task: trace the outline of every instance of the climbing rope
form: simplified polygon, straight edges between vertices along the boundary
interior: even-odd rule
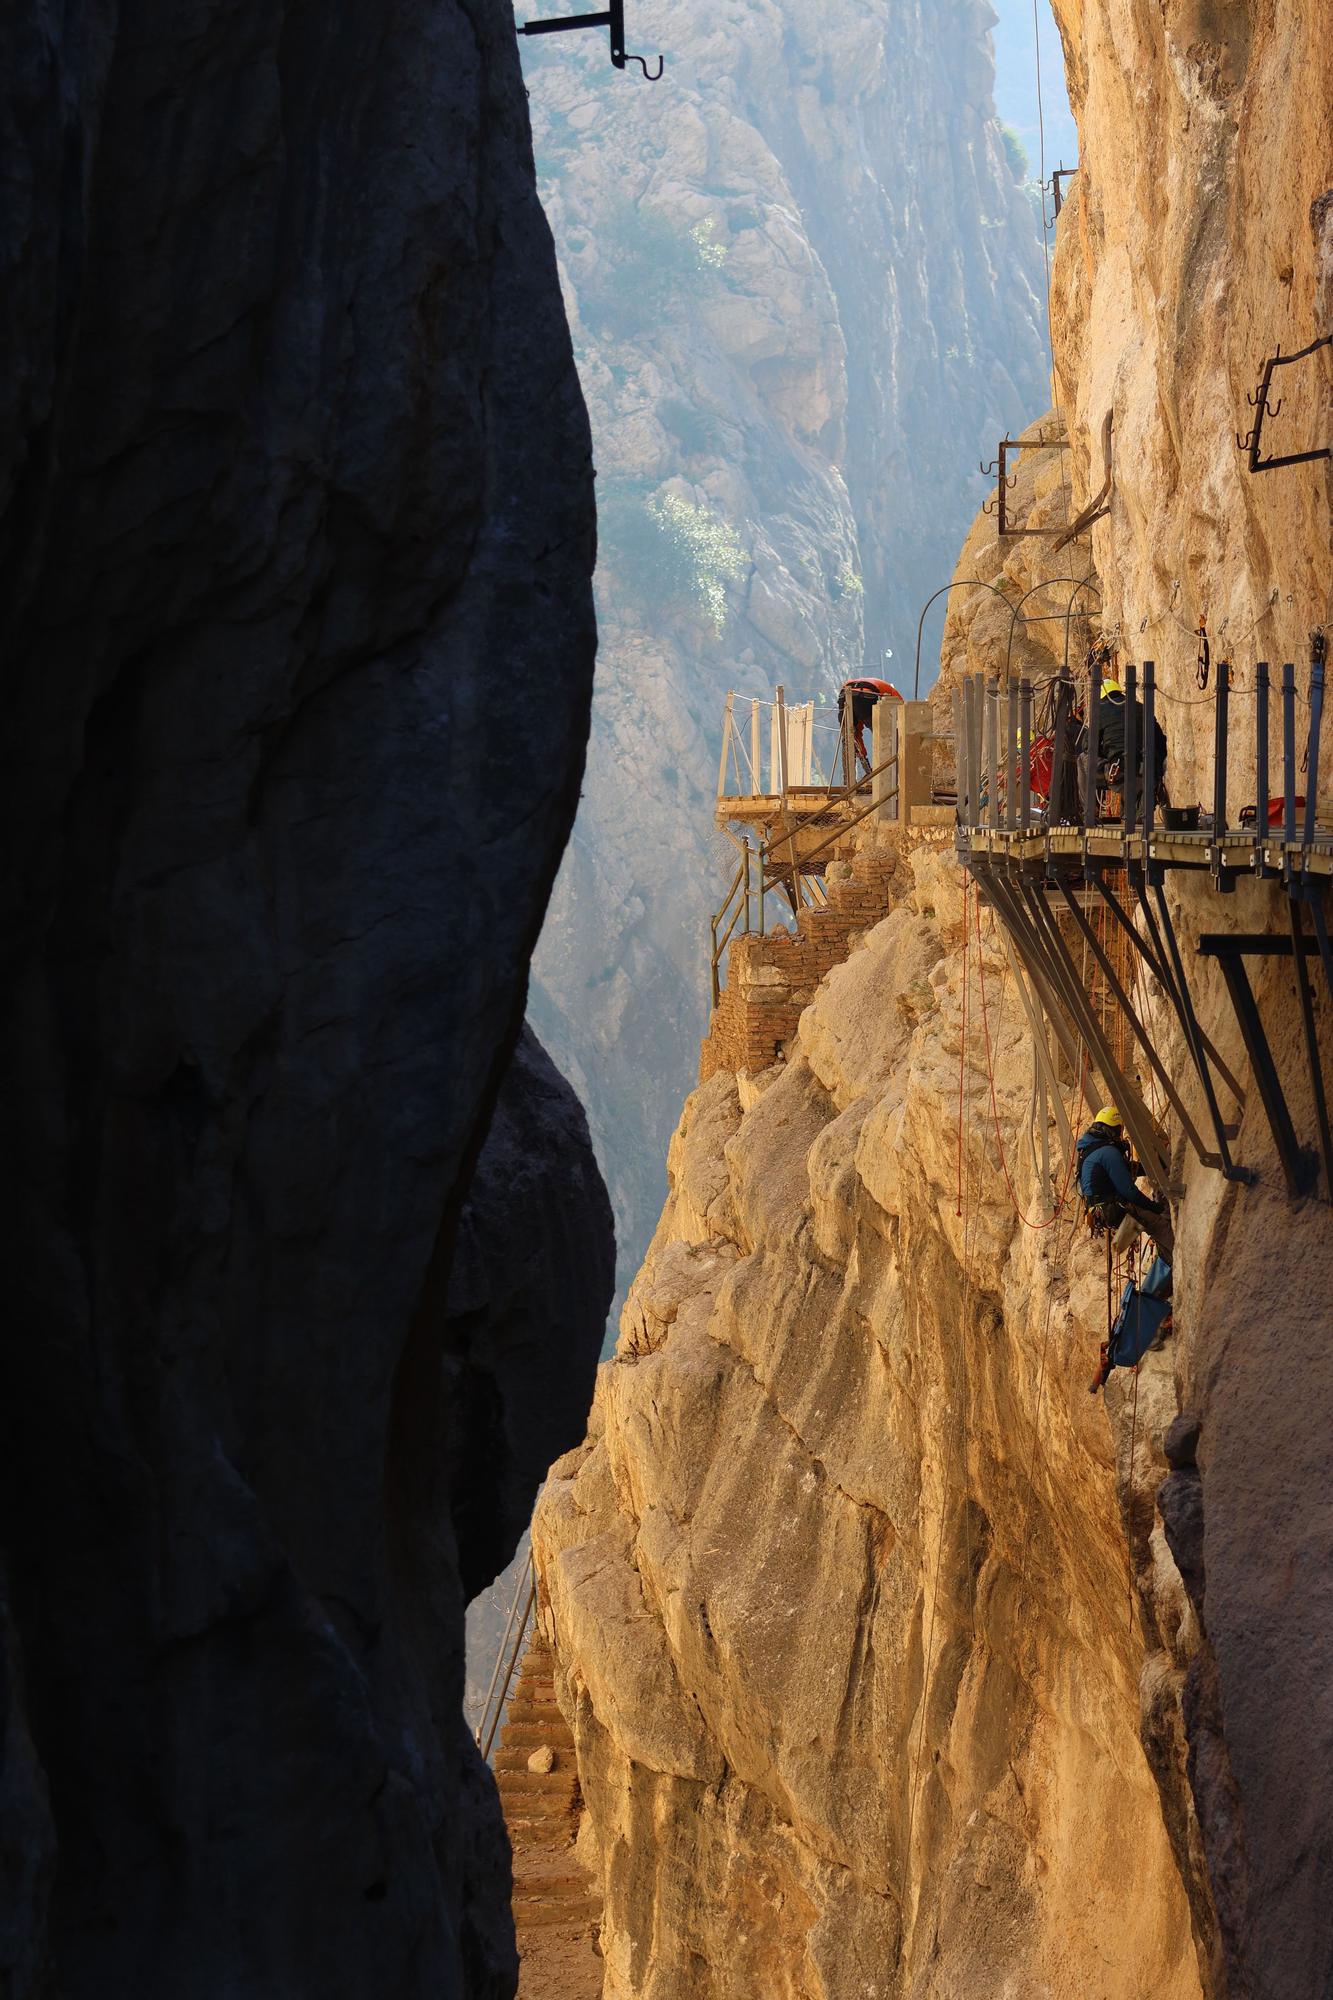
[[[1134,1380],[1132,1403],[1130,1451],[1126,1495],[1126,1540],[1128,1563],[1128,1631],[1133,1636],[1135,1575],[1133,1543],[1134,1525],[1134,1473],[1140,1376],[1140,1364],[1136,1363],[1133,1370]]]
[[[977,957],[979,969],[981,1014],[984,1028],[989,1090],[999,1163],[1014,1214],[1025,1227],[1038,1232],[1052,1227],[1062,1211],[1067,1197],[1069,1180],[1067,1176],[1065,1189],[1051,1216],[1043,1221],[1034,1221],[1024,1213],[1013,1185],[1005,1152],[999,1116],[994,1067],[993,1049],[989,1026],[984,963],[984,948],[981,927],[980,898],[978,893],[976,912]],[[1000,1003],[1003,1007],[1003,987]]]

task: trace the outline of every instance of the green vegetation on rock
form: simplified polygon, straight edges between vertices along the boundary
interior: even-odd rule
[[[599,523],[602,558],[599,568],[614,570],[616,592],[642,607],[696,613],[720,635],[726,620],[726,587],[747,575],[750,561],[733,528],[712,509],[669,492],[658,499],[628,486],[608,486],[599,497]]]

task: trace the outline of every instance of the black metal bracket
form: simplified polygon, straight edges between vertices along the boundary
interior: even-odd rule
[[[1006,494],[1017,485],[1017,476],[1008,474],[1007,461],[1008,453],[1027,450],[1045,450],[1068,451],[1068,439],[1046,439],[1043,431],[1039,431],[1036,437],[1004,438],[999,442],[997,458],[989,463],[980,462],[980,471],[987,477],[997,476],[997,489],[993,499],[983,503],[982,513],[998,517],[998,533],[1001,538],[1044,535],[1059,532],[1057,527],[1045,528],[1014,527],[1009,522],[1006,505]]]
[[[1116,1061],[1041,887],[1031,882],[1011,883],[988,871],[985,888],[1015,946],[1075,1077],[1080,1073],[1079,1042],[1122,1112],[1144,1168],[1163,1195],[1167,1190],[1167,1159],[1154,1122],[1136,1087]]]
[[[664,71],[664,58],[660,55],[656,58],[658,67],[654,73],[642,57],[627,53],[625,45],[624,0],[610,0],[609,8],[605,11],[532,21],[522,24],[520,32],[525,35],[551,34],[605,26],[609,31],[611,63],[619,70],[624,70],[628,63],[637,63],[649,81],[659,81]]]
[[[1094,500],[1070,521],[1051,523],[1041,527],[1011,524],[1006,498],[1017,483],[1016,475],[1011,476],[1008,469],[1008,454],[1023,451],[1069,451],[1069,439],[1057,437],[1048,440],[1040,428],[1036,436],[1004,437],[999,441],[996,460],[979,462],[983,476],[997,478],[995,496],[983,504],[982,512],[997,518],[997,532],[1000,539],[1055,536],[1054,550],[1058,551],[1108,513],[1113,481],[1111,451],[1112,413],[1107,411],[1102,427],[1102,450],[1104,462],[1104,483]]]
[[[1248,453],[1248,471],[1258,473],[1282,467],[1330,459],[1333,455],[1333,447],[1328,446],[1299,452],[1262,457],[1262,433],[1265,419],[1275,420],[1282,409],[1282,398],[1275,406],[1270,406],[1269,395],[1275,369],[1295,364],[1333,343],[1333,335],[1325,335],[1293,354],[1283,355],[1279,346],[1275,353],[1266,359],[1257,391],[1247,396],[1247,402],[1256,413],[1252,427],[1243,435],[1236,433],[1236,449]]]
[[[1079,171],[1078,164],[1073,168],[1066,168],[1062,165],[1052,173],[1051,185],[1054,205],[1054,217],[1051,226],[1057,221],[1061,212],[1064,200],[1061,182],[1077,175]]]
[[[1223,975],[1259,1089],[1290,1196],[1298,1200],[1313,1191],[1319,1165],[1313,1151],[1299,1146],[1282,1086],[1244,962],[1246,956],[1290,956],[1297,965],[1316,1107],[1320,1120],[1326,1170],[1333,1188],[1333,1141],[1328,1138],[1328,1122],[1309,998],[1306,959],[1320,949],[1318,938],[1304,935],[1293,895],[1290,934],[1205,934],[1199,938],[1199,954],[1216,958]]]
[[[1222,1167],[1221,1155],[1206,1149],[1193,1122],[1142,1021],[1084,911],[1065,880],[1061,879],[1059,886],[1062,896],[1130,1027],[1139,1046],[1173,1107],[1189,1142],[1202,1164],[1215,1168]]]

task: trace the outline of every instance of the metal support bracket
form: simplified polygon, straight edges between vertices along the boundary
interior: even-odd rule
[[[1055,536],[1054,550],[1060,549],[1108,513],[1113,481],[1111,448],[1112,412],[1108,411],[1103,421],[1102,446],[1104,465],[1103,485],[1096,497],[1070,521],[1053,523],[1040,527],[1013,524],[1010,520],[1007,497],[1017,484],[1017,479],[1008,469],[1009,453],[1025,451],[1069,451],[1069,439],[1058,437],[1046,438],[1043,429],[1036,436],[1006,437],[999,441],[996,460],[979,462],[982,474],[997,480],[995,496],[983,504],[982,512],[997,518],[997,532],[1000,539]]]
[[[532,21],[522,24],[519,31],[525,35],[540,35],[574,31],[605,26],[609,31],[611,63],[619,70],[624,70],[628,63],[637,63],[649,81],[659,81],[664,71],[664,58],[658,55],[656,72],[651,71],[643,57],[627,53],[625,45],[624,0],[609,0],[609,6],[605,11]]]
[[[1058,221],[1065,198],[1062,188],[1062,182],[1077,175],[1080,169],[1077,164],[1072,168],[1067,168],[1062,165],[1053,171],[1051,182],[1054,206],[1054,221]]]
[[[1135,1085],[1117,1063],[1042,889],[1028,886],[1024,897],[1038,933],[1042,934],[1050,962],[1059,979],[1072,1016],[1109,1092],[1121,1113],[1143,1167],[1163,1197],[1168,1193],[1168,1159],[1162,1148],[1155,1124]]]
[[[1274,408],[1268,401],[1275,369],[1296,364],[1333,343],[1332,334],[1323,336],[1295,353],[1284,356],[1280,347],[1265,361],[1258,390],[1247,396],[1247,402],[1256,413],[1252,427],[1243,435],[1236,433],[1236,449],[1248,453],[1248,470],[1253,474],[1288,466],[1330,459],[1333,455],[1333,447],[1328,446],[1292,453],[1262,456],[1262,434],[1265,419],[1276,420],[1282,408],[1282,398]]]
[[[1114,917],[1139,952],[1148,971],[1165,990],[1179,1019],[1180,1013],[1178,997],[1174,989],[1173,976],[1159,952],[1137,929],[1115,895],[1100,875],[1095,875],[1095,885]],[[1213,1066],[1222,1078],[1238,1105],[1244,1102],[1244,1090],[1200,1024],[1195,1020],[1199,1049],[1206,1053]],[[1194,1044],[1181,1019],[1181,1025],[1193,1060]],[[1152,926],[1153,919],[1140,890],[1146,921]]]
[[[1206,1151],[1186,1107],[1159,1056],[1141,1020],[1086,915],[1067,883],[1062,880],[1060,886],[1062,895],[1148,1062],[1174,1109],[1188,1140],[1202,1164],[1215,1168],[1222,1165],[1220,1154]]]
[[[1312,1191],[1317,1174],[1317,1158],[1311,1150],[1299,1147],[1282,1087],[1244,961],[1247,955],[1300,957],[1303,971],[1305,958],[1318,949],[1317,940],[1300,933],[1294,917],[1290,937],[1273,934],[1204,934],[1199,941],[1199,954],[1216,958],[1222,972],[1260,1093],[1290,1196],[1299,1200]],[[1299,952],[1295,942],[1300,935]]]

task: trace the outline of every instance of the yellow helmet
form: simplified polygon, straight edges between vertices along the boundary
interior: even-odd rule
[[[1120,1130],[1124,1124],[1121,1116],[1114,1106],[1108,1106],[1101,1107],[1095,1115],[1093,1122]]]
[[[1123,698],[1124,690],[1119,682],[1109,677],[1102,682],[1100,692],[1102,699],[1112,695],[1117,695]]]

